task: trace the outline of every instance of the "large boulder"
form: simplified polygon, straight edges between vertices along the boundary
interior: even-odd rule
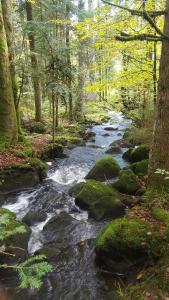
[[[86,179],[93,179],[101,181],[105,181],[106,179],[110,179],[114,177],[118,176],[118,175],[120,171],[120,167],[116,161],[113,157],[107,155],[98,160],[94,166],[89,172],[86,177]]]
[[[138,147],[133,149],[131,153],[131,162],[138,162],[149,158],[149,152],[150,150],[148,146],[146,145],[142,145]]]
[[[0,231],[1,247],[4,248],[4,251],[11,254],[11,255],[7,256],[3,256],[3,253],[0,257],[0,261],[2,261],[8,263],[15,263],[19,261],[24,259],[27,255],[27,249],[29,238],[30,238],[31,230],[27,225],[20,221],[16,220],[16,215],[12,212],[4,208],[0,208]]]
[[[119,191],[119,192],[133,195],[139,190],[140,186],[140,184],[138,182],[137,177],[133,172],[132,170],[128,169],[126,170],[122,170],[120,173],[119,178],[117,182],[113,183],[113,187]]]
[[[38,159],[33,158],[24,163],[17,163],[11,166],[4,168],[0,170],[0,191],[2,194],[8,192],[13,192],[17,191],[21,189],[28,188],[32,187],[40,183],[46,176],[46,171],[45,171],[47,167],[43,162]]]
[[[98,237],[96,241],[96,252],[98,260],[102,261],[111,271],[125,272],[134,265],[140,264],[144,261],[159,256],[162,250],[160,246],[162,239],[157,230],[156,225],[154,225],[135,217],[130,218],[121,218],[113,221],[106,226],[101,232]]]
[[[85,184],[85,182],[81,182],[79,183],[78,183],[71,187],[68,192],[70,196],[74,196],[73,197],[78,195],[81,190]]]
[[[133,148],[129,148],[128,150],[123,153],[122,158],[127,161],[130,161],[131,159],[131,154],[133,150]]]
[[[29,226],[31,226],[35,224],[36,223],[44,222],[47,218],[47,213],[43,211],[29,211],[24,217],[22,220],[23,222]]]
[[[75,202],[80,208],[88,211],[90,216],[98,220],[105,218],[111,217],[114,218],[121,216],[125,214],[125,208],[121,201],[119,200],[116,192],[110,187],[102,183],[92,180],[88,180],[83,186],[81,190],[75,199]]]
[[[120,153],[121,151],[121,147],[117,144],[115,143],[110,146],[109,147],[106,152],[108,154]]]
[[[142,161],[135,163],[134,162],[131,166],[131,168],[136,175],[139,176],[143,176],[147,175],[148,171],[148,160],[142,160]]]
[[[123,155],[123,159],[127,160],[127,161],[135,163],[135,162],[139,162],[143,160],[147,160],[149,157],[149,152],[150,150],[148,146],[146,145],[141,145],[135,148],[129,148]]]

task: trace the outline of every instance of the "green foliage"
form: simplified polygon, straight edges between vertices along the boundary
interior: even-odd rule
[[[21,282],[20,287],[23,288],[30,288],[28,287],[35,288],[40,288],[42,284],[42,277],[53,270],[52,266],[45,261],[46,257],[43,255],[37,255],[28,259],[16,267],[17,270],[18,268],[20,280]]]
[[[154,217],[161,221],[165,222],[166,224],[169,223],[169,212],[164,209],[157,207],[153,209],[152,214]]]
[[[33,148],[29,146],[24,146],[22,150],[13,150],[12,152],[16,157],[23,158],[25,159],[30,157],[34,157],[35,155]]]
[[[26,232],[26,227],[25,225],[21,223],[16,221],[16,218],[15,214],[7,210],[8,209],[1,208],[0,211],[0,241],[2,242],[12,236],[13,236],[17,234],[21,234]]]
[[[42,255],[41,256],[33,256],[29,258],[23,262],[19,264],[15,264],[11,265],[4,263],[0,265],[0,268],[5,269],[15,269],[19,273],[20,281],[21,281],[20,286],[22,288],[39,288],[42,284],[42,277],[47,273],[52,271],[52,266],[46,262],[46,257]],[[6,243],[9,239],[17,236],[26,232],[27,228],[25,224],[16,220],[15,214],[6,209],[2,208],[0,210],[0,239],[1,245],[0,250],[0,254],[6,254],[7,256],[14,255],[6,252]]]

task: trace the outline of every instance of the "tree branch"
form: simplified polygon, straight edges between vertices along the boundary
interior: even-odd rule
[[[106,0],[102,0],[103,3],[119,8],[123,10],[125,10],[129,12],[133,15],[135,15],[143,17],[157,33],[166,39],[168,39],[169,41],[169,37],[163,34],[163,33],[158,26],[157,26],[152,18],[153,18],[156,16],[153,14],[158,13],[158,14],[163,12],[162,11],[160,12],[154,12],[150,11],[148,12],[145,10],[141,11],[137,10],[133,10],[129,8],[119,5],[113,3]],[[165,14],[165,11],[162,13]]]
[[[164,35],[162,31],[158,28],[154,21],[150,16],[149,13],[144,10],[143,12],[143,16],[146,21],[150,24],[152,28],[154,28],[157,33],[162,36],[168,39],[168,37]]]
[[[132,15],[143,16],[143,12],[142,11],[130,9],[126,7],[119,5],[113,3],[106,0],[102,0],[103,3],[116,7],[120,9],[126,10],[127,11],[131,13]],[[149,11],[147,12],[149,16],[154,18],[155,17],[165,15],[165,10],[161,10],[163,11]]]
[[[115,36],[116,40],[125,42],[128,41],[137,41],[135,40],[144,41],[161,41],[165,39],[164,37],[160,36],[151,35],[145,34],[131,35],[125,34],[127,33],[123,33],[120,35]]]

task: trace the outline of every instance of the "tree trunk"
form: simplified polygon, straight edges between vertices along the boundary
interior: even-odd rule
[[[17,134],[17,122],[14,101],[12,86],[11,75],[10,77],[9,55],[8,51],[6,35],[5,31],[3,18],[1,0],[0,3],[0,147],[2,148],[6,146],[7,145],[17,142],[18,135]]]
[[[150,155],[149,170],[149,184],[152,185],[164,184],[163,176],[161,175],[155,174],[156,169],[164,169],[169,171],[169,40],[164,39],[162,43],[162,50],[160,64],[160,70],[158,90],[158,96],[157,100],[155,121],[152,147]],[[164,34],[169,37],[169,0],[166,0],[166,10],[164,28]]]
[[[39,77],[38,66],[38,62],[37,58],[35,54],[36,49],[35,48],[35,39],[34,34],[30,31],[28,35],[29,40],[29,44],[31,53],[31,57],[32,73],[32,78],[34,90],[35,106],[35,119],[37,122],[41,122],[42,121],[41,112],[41,105],[42,101],[41,90],[41,85]],[[33,15],[32,6],[31,2],[27,0],[26,3],[26,7],[27,21],[29,22],[33,21]]]
[[[2,6],[3,17],[5,30],[6,32],[7,42],[9,54],[10,71],[12,83],[13,94],[14,98],[14,102],[16,111],[18,126],[18,132],[20,135],[22,134],[20,124],[19,104],[18,89],[16,78],[15,59],[16,54],[15,56],[14,38],[13,40],[14,36],[12,21],[11,14],[12,16],[12,11],[11,7],[10,0],[1,0]]]
[[[79,40],[78,59],[78,89],[76,105],[75,110],[76,119],[79,119],[83,117],[84,113],[84,93],[85,75],[85,55],[84,50],[85,46],[84,45],[84,41],[81,41],[79,36]],[[83,15],[82,13],[84,9],[84,0],[79,0],[78,5],[78,19],[79,21],[83,21]]]
[[[66,27],[66,39],[67,61],[68,66],[69,70],[69,72],[67,78],[67,83],[69,95],[69,121],[71,122],[73,119],[73,107],[72,90],[72,67],[71,63],[70,48],[70,26],[69,23]],[[66,5],[66,19],[69,20],[70,20],[70,7],[68,3]]]

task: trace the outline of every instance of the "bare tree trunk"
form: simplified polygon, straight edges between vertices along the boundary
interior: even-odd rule
[[[31,32],[29,32],[28,36],[29,40],[29,44],[31,53],[31,57],[32,73],[32,78],[34,90],[35,106],[35,119],[37,122],[41,122],[42,121],[41,112],[41,105],[42,101],[41,90],[41,85],[38,72],[38,62],[37,58],[35,54],[36,49],[35,46],[35,38],[33,33]],[[26,2],[26,6],[27,20],[29,22],[33,21],[33,15],[32,6],[31,2],[27,0]]]
[[[18,137],[17,126],[16,112],[15,110],[14,101],[10,71],[9,58],[6,35],[3,18],[2,8],[1,1],[0,2],[0,147],[2,148],[10,144],[17,142]]]
[[[155,174],[156,169],[164,169],[169,171],[169,40],[164,39],[162,43],[162,50],[160,64],[160,70],[158,90],[158,96],[156,108],[156,115],[155,119],[153,140],[151,152],[150,156],[149,171],[149,184],[151,185],[155,184],[156,185],[163,183],[164,185],[164,181],[161,175]],[[164,28],[164,34],[169,37],[169,0],[166,0],[166,10]]]
[[[67,58],[67,62],[69,70],[69,73],[67,77],[67,83],[69,95],[69,121],[71,122],[73,119],[73,107],[72,90],[72,67],[71,63],[70,48],[70,28],[69,23],[66,27],[66,36]],[[69,4],[66,4],[66,17],[69,21],[70,17],[70,8]]]

